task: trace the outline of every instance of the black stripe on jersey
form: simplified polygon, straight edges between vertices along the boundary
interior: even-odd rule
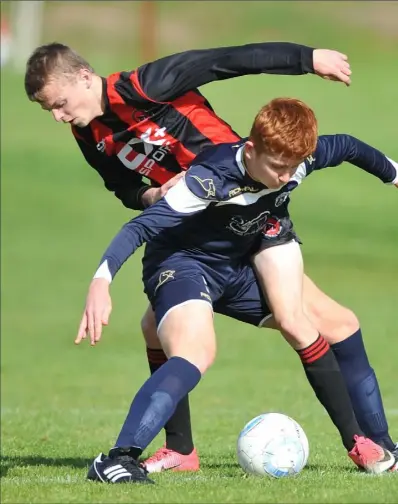
[[[165,127],[167,132],[174,126],[172,136],[178,140],[184,147],[195,155],[199,154],[204,148],[215,145],[214,143],[197,129],[188,118],[179,112],[170,104],[162,104],[154,103],[152,104],[148,102],[146,106],[146,112],[151,112],[150,119],[161,128]],[[134,72],[121,72],[120,79],[116,82],[114,87],[127,104],[134,107],[138,105],[135,99],[135,93],[133,90],[130,77]],[[181,129],[176,131],[175,124],[181,124]],[[199,92],[195,94],[201,95]]]
[[[80,140],[81,139],[89,145],[95,147],[96,143],[90,124],[82,128],[74,126],[71,127],[73,135],[78,139]]]
[[[146,100],[141,96],[134,86],[131,78],[136,71],[135,70],[128,72],[124,71],[119,73],[119,79],[115,82],[114,87],[119,94],[124,100],[126,103],[144,113],[151,115],[151,113],[162,105],[158,102]]]

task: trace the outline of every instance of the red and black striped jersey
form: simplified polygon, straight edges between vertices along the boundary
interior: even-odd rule
[[[227,123],[217,116],[209,103],[197,88],[209,82],[250,74],[268,73],[298,75],[313,72],[312,59],[313,48],[290,43],[264,43],[241,46],[203,50],[194,50],[172,55],[144,65],[135,70],[118,72],[103,79],[104,114],[91,121],[85,128],[72,127],[72,131],[79,146],[88,163],[102,176],[106,187],[120,199],[127,208],[143,209],[141,198],[144,191],[149,187],[144,181],[144,176],[157,186],[163,184],[177,173],[188,168],[193,159],[205,148],[212,145],[237,141],[240,137]]]

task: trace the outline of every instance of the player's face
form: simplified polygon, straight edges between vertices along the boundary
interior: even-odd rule
[[[57,122],[69,123],[79,127],[86,127],[98,114],[98,100],[95,96],[92,89],[92,75],[88,72],[83,72],[72,76],[62,76],[50,80],[43,90],[40,102],[43,109],[50,111]]]
[[[245,159],[247,168],[250,176],[257,181],[260,182],[270,189],[277,189],[285,185],[295,173],[302,160],[297,160],[285,159],[281,156],[271,156],[264,153],[258,153],[251,142],[247,142],[245,148]]]

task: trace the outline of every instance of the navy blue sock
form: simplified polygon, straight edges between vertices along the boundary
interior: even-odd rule
[[[185,396],[197,385],[201,378],[201,374],[198,368],[183,358],[177,357],[172,357],[157,370],[144,384],[135,396],[123,426],[116,442],[116,447],[125,448],[132,448],[131,453],[137,458],[156,436],[164,426],[175,410],[178,403]]]
[[[374,372],[369,363],[362,337],[361,329],[354,333],[354,334],[345,340],[331,346],[339,365],[352,401],[353,408],[359,424],[364,433],[375,442],[383,444],[388,449],[393,449],[394,445],[388,433],[388,427],[378,382]]]
[[[190,408],[188,395],[185,395],[178,404],[174,412],[164,427],[166,435],[166,447],[184,455],[190,454],[194,448],[191,425]],[[153,374],[163,365],[168,361],[167,357],[162,349],[152,349],[147,347],[147,356],[151,374]]]

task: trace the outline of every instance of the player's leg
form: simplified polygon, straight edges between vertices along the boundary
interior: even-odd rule
[[[166,440],[165,445],[156,451],[152,456],[145,460],[144,465],[148,472],[157,472],[161,470],[173,469],[175,471],[195,471],[199,470],[199,458],[193,444],[189,401],[189,397],[185,396],[178,404],[173,414],[165,425]],[[167,357],[158,338],[155,316],[152,307],[149,305],[141,322],[141,328],[145,339],[147,356],[151,374],[155,373],[167,360]],[[176,460],[179,462],[177,466],[175,464]]]
[[[195,299],[174,306],[164,314],[159,322],[158,333],[168,359],[166,363],[155,372],[136,396],[131,406],[129,414],[116,442],[116,447],[134,448],[133,453],[137,458],[158,433],[173,413],[180,399],[197,384],[201,376],[213,362],[216,350],[213,323],[212,308],[210,303]],[[175,288],[180,288],[181,284],[177,281]]]
[[[315,342],[319,335],[317,330],[306,316],[303,309],[303,260],[299,243],[291,238],[290,241],[284,242],[280,240],[263,242],[264,247],[251,259],[260,285],[272,312],[275,323],[291,346],[297,350],[304,348]],[[264,246],[272,243],[277,246]]]
[[[334,354],[329,345],[319,334],[315,340],[307,347],[296,350],[302,362],[308,380],[318,399],[328,412],[331,419],[338,429],[344,444],[354,462],[370,472],[381,472],[390,468],[394,462],[392,455],[368,439],[364,437],[355,417],[348,392]],[[270,311],[263,297],[252,268],[248,264],[236,278],[235,284],[228,289],[227,295],[213,305],[215,311],[242,321],[256,325],[260,324],[275,327],[275,322],[270,315]]]
[[[381,394],[376,375],[369,362],[364,343],[359,322],[355,314],[332,299],[319,289],[309,277],[305,275],[303,284],[304,290],[304,310],[310,320],[331,346],[339,365],[347,386],[358,422],[364,433],[374,441],[391,451],[395,452],[396,448],[388,432],[388,425],[385,414]]]
[[[152,295],[156,316],[159,337],[168,359],[144,384],[134,398],[127,416],[114,446],[107,457],[101,454],[95,460],[88,473],[88,479],[110,483],[125,482],[147,482],[146,472],[138,466],[138,457],[160,431],[173,413],[179,401],[197,385],[202,375],[212,363],[215,357],[216,349],[211,298],[204,300],[201,294],[205,289],[202,275],[187,278],[181,274],[177,280],[166,282],[157,291],[156,296]]]
[[[268,302],[275,314],[275,322],[289,342],[293,342],[294,349],[302,348],[307,336],[305,319],[310,320],[310,326],[331,344],[351,398],[354,410],[362,430],[372,439],[377,442],[382,441],[383,446],[393,451],[394,445],[388,435],[388,428],[375,375],[369,365],[363,345],[362,338],[355,315],[349,310],[335,303],[329,298],[321,296],[321,292],[307,280],[303,292],[303,263],[300,247],[296,240],[283,244],[286,235],[274,240],[263,240],[263,249],[252,259],[262,290],[267,293]],[[351,368],[354,358],[361,370],[357,377],[353,377]],[[306,309],[303,308],[303,294],[308,298]],[[350,336],[346,343],[336,343]],[[367,398],[366,393],[372,390],[372,397]],[[307,318],[306,312],[313,315]]]

